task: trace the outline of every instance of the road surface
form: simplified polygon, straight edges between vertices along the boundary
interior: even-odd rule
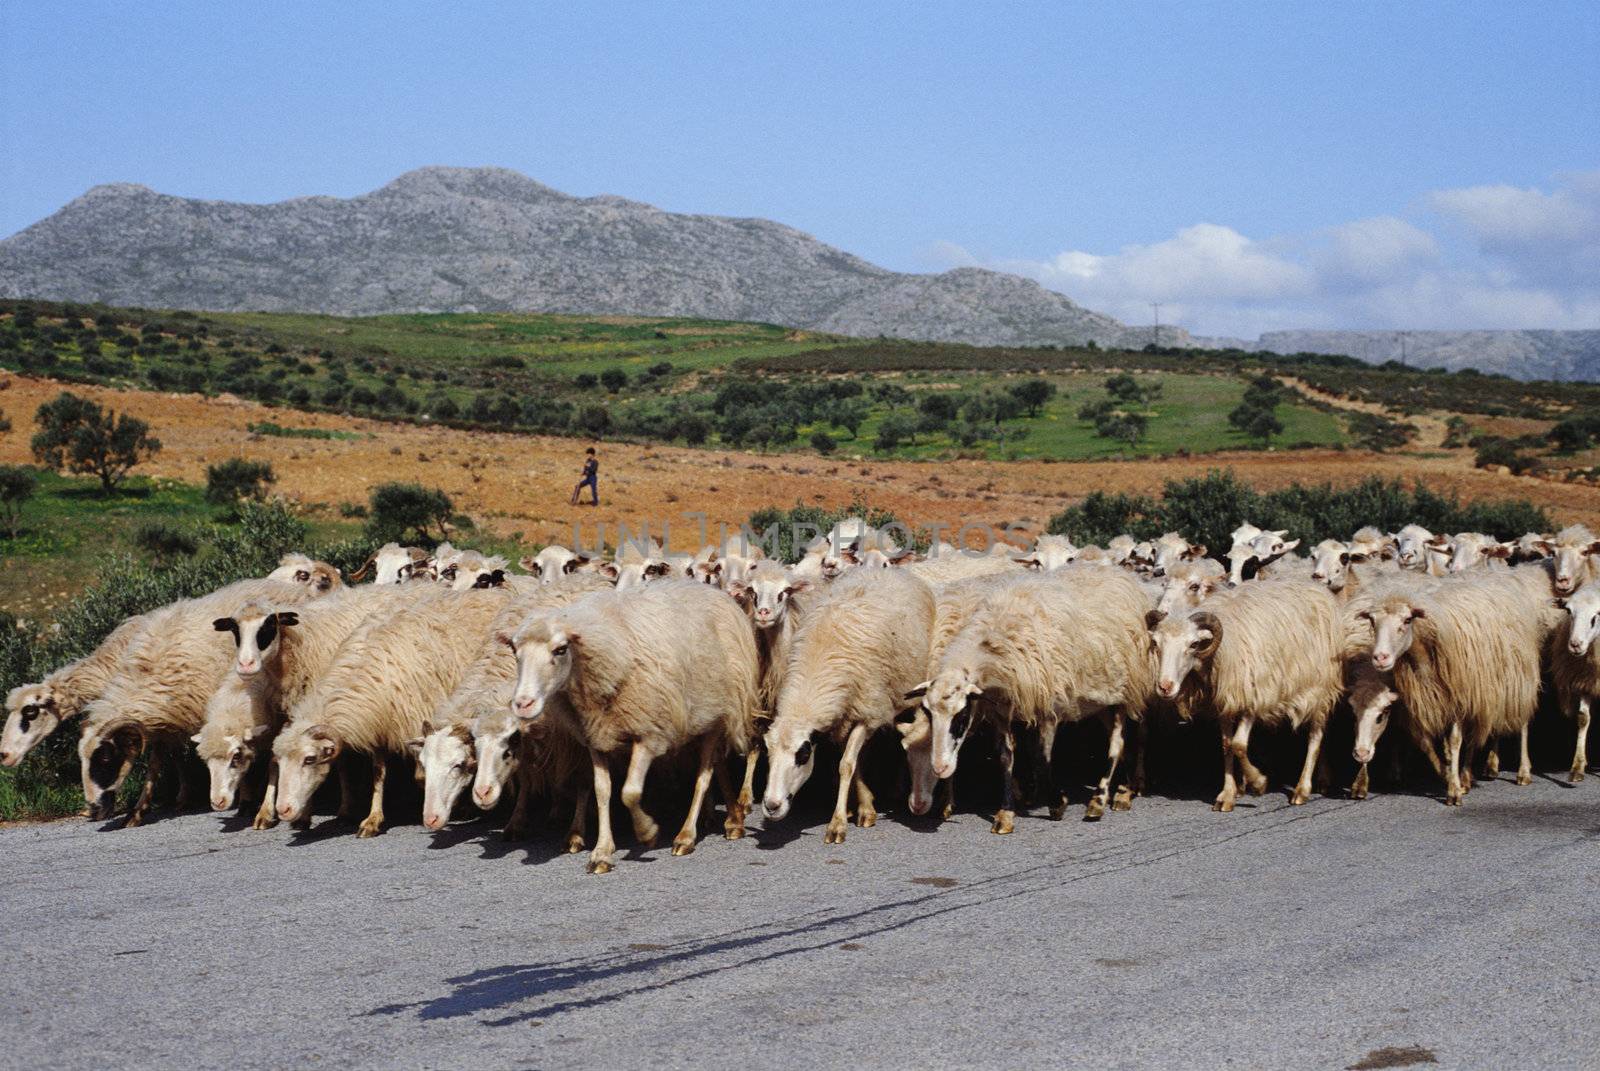
[[[1595,918],[1600,914],[1600,781],[1571,787],[1541,776],[1531,788],[1486,783],[1454,810],[1425,795],[1380,795],[1363,802],[1319,798],[1299,809],[1274,794],[1221,816],[1195,800],[1147,799],[1097,825],[1022,817],[1011,837],[990,835],[984,817],[964,814],[936,831],[890,817],[834,847],[823,844],[821,814],[732,843],[710,838],[691,858],[623,852],[615,874],[589,877],[580,857],[555,855],[555,841],[506,846],[484,821],[456,825],[437,835],[408,824],[365,842],[331,819],[309,834],[250,831],[213,815],[187,815],[120,832],[78,820],[0,830],[0,975],[7,1067],[892,1067],[1593,1067],[1600,1056]]]

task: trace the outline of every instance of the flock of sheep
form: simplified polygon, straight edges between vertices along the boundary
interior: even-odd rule
[[[813,772],[820,742],[841,749],[828,843],[843,841],[849,818],[871,827],[877,806],[858,765],[867,739],[892,727],[907,759],[910,812],[926,815],[969,738],[984,727],[998,743],[1001,802],[992,831],[1010,833],[1018,804],[1014,764],[1019,736],[1033,743],[1048,774],[1059,727],[1092,717],[1105,725],[1106,752],[1084,817],[1127,808],[1144,789],[1147,728],[1155,717],[1214,718],[1220,728],[1224,774],[1214,809],[1231,811],[1241,790],[1261,795],[1269,780],[1249,759],[1253,726],[1287,726],[1306,732],[1305,760],[1290,802],[1308,800],[1329,718],[1346,707],[1355,721],[1356,798],[1368,793],[1368,766],[1390,721],[1401,722],[1459,805],[1478,765],[1493,775],[1501,737],[1520,736],[1519,784],[1529,783],[1528,727],[1547,679],[1578,724],[1571,779],[1583,778],[1590,702],[1600,694],[1600,582],[1589,579],[1600,540],[1581,526],[1505,544],[1474,532],[1438,537],[1412,524],[1391,535],[1368,528],[1300,555],[1285,533],[1241,525],[1223,563],[1178,534],[1079,548],[1060,535],[977,554],[942,544],[913,555],[856,518],[814,542],[797,565],[782,565],[748,543],[673,556],[652,545],[626,545],[609,561],[549,546],[510,573],[504,560],[443,545],[434,553],[387,545],[346,585],[333,567],[292,554],[273,573],[128,619],[94,653],[8,695],[0,765],[15,766],[38,742],[81,713],[81,776],[91,815],[107,817],[136,757],[148,755],[148,775],[127,824],[142,822],[163,766],[182,777],[189,745],[207,765],[212,809],[255,806],[255,828],[309,824],[314,793],[336,768],[341,774],[341,816],[359,813],[358,763],[370,764],[372,789],[360,836],[382,831],[385,779],[395,760],[413,758],[428,829],[442,829],[462,794],[487,811],[513,786],[508,837],[527,836],[536,798],[572,808],[568,850],[584,849],[591,803],[599,819],[588,870],[613,868],[613,772],[639,843],[653,845],[661,830],[641,802],[652,764],[678,754],[693,772],[688,812],[671,852],[693,852],[712,779],[718,779],[729,840],[744,835],[760,755],[767,757],[762,806],[767,822],[781,821]],[[1068,797],[1053,788],[1049,813],[1062,818]],[[726,759],[743,756],[741,784]]]

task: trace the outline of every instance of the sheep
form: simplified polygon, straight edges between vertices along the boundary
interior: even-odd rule
[[[350,575],[351,583],[360,582],[370,572],[373,576],[373,583],[379,585],[402,583],[413,578],[413,574],[425,569],[429,556],[426,551],[419,548],[407,547],[392,542],[386,544],[370,556],[357,571]]]
[[[337,568],[325,562],[317,561],[303,554],[291,552],[281,558],[278,567],[267,575],[266,579],[306,584],[319,594],[326,594],[343,586],[342,576]]]
[[[1340,604],[1325,586],[1309,581],[1281,580],[1248,584],[1219,593],[1187,615],[1163,618],[1150,617],[1151,639],[1159,661],[1158,694],[1167,699],[1180,699],[1180,689],[1188,692],[1179,713],[1186,713],[1198,702],[1210,706],[1217,715],[1222,737],[1224,768],[1223,787],[1214,804],[1215,811],[1232,811],[1237,795],[1234,766],[1237,760],[1251,795],[1266,791],[1267,778],[1248,759],[1248,740],[1256,722],[1309,729],[1305,760],[1290,801],[1295,806],[1308,801],[1326,722],[1343,689],[1343,662],[1357,651],[1362,633],[1350,624]]]
[[[912,689],[905,698],[920,700],[930,717],[934,774],[945,779],[954,773],[959,750],[978,713],[996,719],[1001,742],[1002,804],[991,828],[995,834],[1009,834],[1014,827],[1012,763],[1015,749],[1012,726],[1019,723],[1039,729],[1044,764],[1050,764],[1057,725],[1100,714],[1109,729],[1109,766],[1088,805],[1085,820],[1102,818],[1122,751],[1126,723],[1141,717],[1154,687],[1154,667],[1145,633],[1150,601],[1137,581],[1119,572],[1071,569],[1009,585],[990,594],[944,651],[930,679]],[[1131,788],[1117,792],[1116,809],[1131,806]],[[1051,809],[1051,817],[1059,819],[1066,809],[1065,795]]]
[[[673,843],[672,855],[687,855],[695,849],[699,816],[713,772],[721,775],[724,798],[734,798],[720,761],[728,746],[743,754],[750,748],[757,698],[757,654],[749,623],[737,605],[720,592],[692,582],[665,581],[631,592],[597,592],[566,607],[535,611],[516,628],[496,634],[516,655],[518,675],[510,710],[526,723],[562,713],[551,700],[564,695],[572,713],[556,725],[589,750],[598,816],[598,836],[588,862],[589,873],[608,873],[614,866],[615,843],[611,820],[611,756],[629,751],[628,770],[621,793],[639,843],[653,845],[660,828],[640,804],[647,771],[654,760],[688,744],[699,743],[699,765],[688,815]]]
[[[1128,565],[1138,544],[1130,534],[1119,534],[1111,539],[1104,551],[1114,564],[1124,566]]]
[[[1287,530],[1262,531],[1245,546],[1235,545],[1230,551],[1229,583],[1235,585],[1251,579],[1292,576],[1301,570],[1298,560],[1288,555],[1300,545],[1300,540],[1285,540]]]
[[[1572,782],[1583,781],[1587,768],[1586,745],[1592,703],[1600,696],[1600,649],[1595,646],[1596,635],[1600,635],[1600,584],[1590,580],[1566,598],[1559,598],[1555,601],[1568,615],[1567,637],[1552,635],[1549,645],[1549,663],[1561,710],[1571,711],[1576,723],[1576,743],[1568,778]]]
[[[587,755],[568,733],[538,725],[528,726],[506,709],[482,713],[470,723],[473,746],[473,801],[481,810],[490,810],[497,804],[504,786],[515,777],[517,794],[513,811],[502,834],[506,840],[523,840],[531,833],[530,809],[540,791],[557,792],[574,787],[576,803],[565,846],[569,854],[584,850],[586,814],[592,787],[588,778]]]
[[[516,663],[509,650],[495,639],[496,632],[513,627],[535,609],[560,606],[609,586],[603,577],[593,573],[576,573],[550,585],[540,584],[526,592],[518,593],[501,608],[481,641],[475,658],[455,688],[436,707],[423,724],[421,734],[407,743],[424,789],[423,824],[430,829],[444,828],[456,800],[469,782],[474,785],[473,801],[486,810],[493,807],[513,765],[480,761],[480,752],[490,744],[480,738],[473,726],[484,717],[507,710],[515,683]],[[525,822],[525,802],[520,800],[508,836],[520,836]],[[582,812],[588,797],[580,798],[575,822],[581,851]],[[503,734],[503,742],[511,742],[510,734]]]
[[[990,576],[1001,574],[1014,574],[1019,571],[1014,563],[994,557],[961,552],[951,556],[944,556],[913,563],[900,567],[901,571],[914,576],[934,587],[973,577]],[[797,575],[804,575],[797,565],[794,570]]]
[[[105,689],[132,644],[141,636],[149,621],[163,610],[133,616],[119,624],[93,652],[52,672],[40,682],[18,686],[7,695],[5,727],[0,732],[0,767],[14,767],[39,743],[78,714]],[[266,580],[295,584],[319,594],[342,586],[337,568],[299,554],[287,554]]]
[[[181,601],[152,614],[135,642],[129,645],[112,679],[101,694],[88,705],[79,750],[84,789],[92,817],[109,817],[116,793],[139,751],[149,748],[150,758],[144,788],[128,818],[127,826],[141,825],[148,811],[153,790],[168,749],[202,728],[208,701],[229,670],[234,652],[217,634],[212,621],[257,598],[288,607],[298,606],[317,596],[307,585],[267,580],[245,580],[199,598]],[[179,806],[186,804],[188,787],[179,762]],[[98,754],[105,748],[115,756]]]
[[[1535,710],[1540,682],[1540,654],[1554,626],[1547,590],[1537,601],[1529,593],[1548,583],[1543,576],[1519,578],[1520,570],[1432,585],[1411,593],[1396,588],[1367,600],[1357,612],[1372,628],[1369,646],[1373,667],[1393,675],[1395,688],[1406,705],[1411,733],[1445,781],[1447,805],[1459,805],[1471,782],[1470,770],[1463,776],[1463,749],[1468,767],[1472,756],[1501,734],[1520,733],[1523,745],[1517,784],[1532,783],[1527,750],[1527,728]]]
[[[589,565],[590,558],[566,547],[552,544],[539,551],[536,555],[522,557],[519,561],[519,566],[545,584],[551,584]]]
[[[369,812],[357,828],[360,838],[377,836],[384,826],[383,793],[389,754],[404,753],[430,713],[457,685],[480,648],[492,620],[512,596],[505,587],[470,590],[408,602],[359,626],[347,639],[322,678],[289,710],[287,721],[274,742],[273,753],[279,769],[277,815],[290,822],[308,817],[313,795],[327,775],[334,760],[346,752],[368,756],[372,765],[373,791]]]
[[[1048,572],[1068,564],[1077,558],[1079,550],[1067,536],[1046,533],[1037,537],[1030,551],[1015,556],[1015,561],[1027,568]]]
[[[1167,532],[1155,541],[1152,568],[1153,575],[1159,578],[1180,561],[1190,561],[1206,556],[1207,549],[1205,545],[1192,543],[1177,533]]]
[[[1451,542],[1451,551],[1446,568],[1448,573],[1457,574],[1498,561],[1504,562],[1516,550],[1516,544],[1511,542],[1503,543],[1485,534],[1473,532],[1457,533]]]
[[[1310,579],[1326,584],[1336,594],[1346,594],[1348,590],[1359,586],[1359,579],[1353,566],[1357,563],[1372,562],[1374,568],[1387,564],[1391,570],[1397,568],[1389,558],[1385,558],[1385,537],[1372,528],[1365,528],[1358,531],[1348,544],[1334,539],[1323,540],[1313,548],[1310,560]]]
[[[1529,532],[1516,539],[1516,548],[1510,559],[1511,564],[1522,564],[1541,561],[1552,556],[1548,545],[1557,537],[1544,533]]]
[[[1569,596],[1593,576],[1593,555],[1600,554],[1600,542],[1586,526],[1579,524],[1565,528],[1551,538],[1540,538],[1533,545],[1541,556],[1553,559],[1552,585],[1556,595]]]
[[[507,582],[507,561],[501,556],[486,556],[474,550],[457,551],[438,571],[437,579],[455,591],[501,586]]]
[[[1396,542],[1394,537],[1381,532],[1377,527],[1365,526],[1356,531],[1349,542],[1348,548],[1354,560],[1393,559],[1396,553]]]
[[[1175,613],[1196,607],[1211,595],[1224,588],[1227,582],[1225,570],[1220,563],[1212,559],[1201,559],[1197,561],[1180,563],[1168,575],[1156,598],[1155,609],[1165,615]]]
[[[286,711],[301,699],[326,673],[345,640],[373,615],[413,601],[444,595],[420,585],[372,585],[346,589],[289,611],[266,599],[251,600],[229,615],[213,620],[213,629],[231,634],[235,648],[234,671],[209,699],[202,729],[191,737],[210,774],[210,801],[214,810],[226,810],[234,805],[242,780],[259,759],[270,754],[272,738],[282,726]],[[270,762],[263,796],[252,827],[262,830],[276,825],[277,766]]]
[[[1248,522],[1244,522],[1232,532],[1229,552],[1225,556],[1229,564],[1228,576],[1231,584],[1236,585],[1244,579],[1242,574],[1244,563],[1253,557],[1253,543],[1256,538],[1263,534],[1263,530]]]
[[[80,714],[86,705],[102,693],[119,667],[126,652],[141,636],[152,615],[147,614],[130,617],[117,626],[93,652],[56,670],[37,683],[22,685],[12,689],[6,699],[7,716],[0,737],[0,767],[14,767],[36,746],[63,724]]]
[[[869,734],[892,723],[906,703],[903,697],[925,676],[935,607],[931,589],[907,569],[858,572],[835,581],[825,600],[808,611],[798,633],[773,720],[765,735],[769,768],[762,809],[769,820],[780,820],[789,813],[793,798],[813,771],[815,743],[827,734],[843,745],[835,807],[824,838],[827,844],[845,840],[848,796],[854,784],[858,801],[857,821],[864,829],[877,821],[870,791],[857,775],[857,760]]]
[[[1370,662],[1357,662],[1347,665],[1346,700],[1351,708],[1355,725],[1353,757],[1360,766],[1350,788],[1350,797],[1355,800],[1367,799],[1369,790],[1369,765],[1375,755],[1376,745],[1388,726],[1391,711],[1400,698],[1389,673],[1378,672]]]

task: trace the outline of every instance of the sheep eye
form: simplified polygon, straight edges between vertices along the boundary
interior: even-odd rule
[[[306,756],[303,760],[303,765],[308,767],[315,764],[315,756]]]
[[[563,643],[552,649],[551,654],[556,657],[564,656],[568,652],[569,646],[567,643]]]
[[[812,742],[808,740],[799,747],[795,754],[795,765],[802,766],[808,763],[811,758],[813,747]]]

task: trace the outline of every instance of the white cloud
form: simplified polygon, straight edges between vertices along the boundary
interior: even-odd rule
[[[1229,226],[1198,222],[1159,242],[1126,246],[1112,254],[1070,249],[1045,260],[983,259],[952,243],[941,243],[929,253],[942,266],[981,264],[1026,275],[1087,305],[1133,323],[1150,323],[1152,302],[1162,302],[1162,322],[1181,324],[1197,334],[1252,338],[1264,331],[1288,328],[1600,328],[1600,170],[1566,176],[1552,192],[1506,186],[1480,186],[1436,191],[1424,197],[1418,218],[1384,214],[1304,233],[1255,239]],[[1471,238],[1468,243],[1443,241],[1453,231]]]

